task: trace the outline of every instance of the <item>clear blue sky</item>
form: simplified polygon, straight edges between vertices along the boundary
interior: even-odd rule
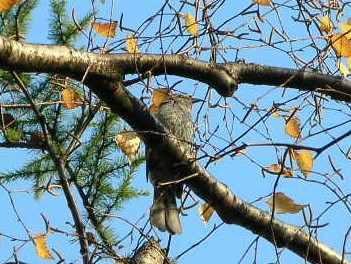
[[[222,225],[205,241],[182,256],[179,263],[237,263],[256,236],[243,228],[236,226]],[[261,169],[245,156],[226,158],[209,167],[211,173],[227,184],[238,195],[249,202],[254,201],[271,193],[276,179],[275,176],[262,177]],[[46,229],[39,213],[44,213],[54,227],[70,230],[65,223],[69,216],[63,196],[57,197],[46,196],[40,201],[30,200],[28,193],[14,192],[13,197],[18,211],[22,219],[34,234],[44,232]],[[319,183],[327,179],[313,173],[310,182],[299,179],[283,179],[279,181],[278,191],[282,191],[301,204],[310,204],[314,211],[315,216],[319,214],[327,207],[326,202],[335,202],[337,197]],[[240,51],[239,58],[249,62],[278,66],[296,67],[292,60],[278,50],[265,47],[253,48],[257,43],[242,40],[239,44],[232,39],[226,39],[227,45],[234,48],[227,53],[227,60],[235,60],[235,47],[248,47]],[[204,237],[216,226],[222,223],[216,214],[206,228],[200,218],[196,208],[187,211],[187,215],[183,220],[185,231],[183,235],[173,237],[171,255],[177,256]],[[148,17],[159,9],[160,1],[152,0],[130,0],[128,1],[114,1],[113,18],[118,21],[123,11],[124,26],[135,29]],[[318,237],[340,252],[345,232],[350,224],[348,216],[343,205],[337,205],[321,218],[320,224],[331,223],[326,227],[318,230]],[[269,96],[258,99],[271,88],[259,86],[241,85],[235,97],[246,104],[257,101],[260,108],[270,108],[272,104],[285,101],[280,90],[271,91]],[[0,225],[0,232],[19,238],[26,238],[24,231],[20,226],[5,192],[0,189],[0,198],[2,210]],[[46,27],[50,12],[47,1],[42,1],[33,18],[33,25],[29,37],[29,42],[48,43]],[[133,200],[117,215],[135,222],[142,216],[140,227],[148,220],[148,209],[152,202],[152,197]],[[17,168],[32,156],[30,151],[0,149],[0,172]],[[49,237],[49,245],[65,255],[67,262],[79,259],[78,243],[69,244],[63,235],[55,234]],[[271,117],[258,129],[267,130],[277,141],[291,143],[294,141],[284,134],[284,121]],[[261,148],[257,147],[248,149],[248,156],[260,164],[269,165],[276,162],[276,154],[273,148]],[[257,250],[257,263],[270,263],[276,261],[275,248],[260,238]],[[334,158],[343,170],[345,179],[343,181],[333,176],[332,180],[344,189],[346,193],[350,193],[350,162],[339,155]],[[235,137],[248,128],[239,122],[247,112],[236,99],[227,99],[238,118],[234,123]],[[225,10],[216,20],[219,26],[224,20],[250,4],[252,0],[248,0],[240,3],[226,3]],[[50,263],[37,258],[33,244],[27,244],[19,251],[20,260],[30,263]],[[291,37],[299,37],[302,29],[290,22],[291,16],[282,12],[280,19]],[[2,237],[0,241],[0,264],[12,255],[13,245],[9,239]],[[211,110],[211,126],[220,125],[223,136],[227,136],[223,127],[223,109]],[[320,172],[331,171],[326,158],[336,147],[329,152],[322,155],[316,160],[315,171]],[[151,192],[152,188],[145,180],[145,169],[143,165],[135,179],[135,185]],[[296,225],[304,225],[302,213],[295,215],[279,215],[278,218]],[[285,250],[280,258],[281,263],[302,263],[303,260]],[[83,15],[90,1],[72,1],[77,17]],[[336,112],[325,112],[326,127],[345,117]],[[323,145],[330,136],[322,136],[306,140],[304,144],[314,146]],[[117,219],[113,222],[121,237],[130,230],[130,226]],[[241,140],[246,143],[253,142],[258,143],[267,142],[257,134],[252,133]],[[21,181],[8,186],[12,190],[25,190],[29,185]],[[304,102],[305,110],[300,115],[301,120],[305,122],[313,110]],[[229,24],[224,29],[239,27],[242,22],[253,22],[246,17]],[[253,263],[255,248],[251,248],[247,256],[243,259],[242,263]],[[106,0],[106,8],[98,17],[109,18],[111,0]],[[193,83],[185,80],[178,88],[186,91],[192,91]],[[121,249],[121,254],[130,253],[134,246],[125,241],[125,248]],[[267,211],[268,207],[264,202],[258,201],[254,205]],[[260,116],[253,112],[248,123],[253,124]],[[307,51],[301,54],[306,60],[315,56]],[[165,247],[168,236],[158,232]],[[127,33],[118,31],[116,39],[123,39]],[[347,139],[340,144],[345,149],[351,140]],[[206,86],[200,86],[196,95],[201,95]],[[157,47],[153,46],[148,52],[160,53]],[[218,139],[214,142],[225,146],[224,142]],[[276,21],[274,13],[269,15],[272,21]],[[267,31],[267,24],[262,24],[262,28]],[[187,12],[193,12],[193,8],[189,6]],[[288,105],[296,106],[297,100]],[[262,7],[262,13],[270,9]],[[267,37],[269,32],[263,32],[263,36]],[[202,59],[208,58],[205,52]],[[336,107],[331,103],[326,106]],[[139,238],[136,233],[134,239]],[[303,46],[302,40],[299,45]],[[153,28],[155,34],[157,29]],[[248,28],[243,26],[243,30]]]

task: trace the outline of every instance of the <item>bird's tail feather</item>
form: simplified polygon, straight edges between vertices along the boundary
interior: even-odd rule
[[[163,187],[155,188],[154,199],[154,203],[152,207],[150,216],[151,220],[151,224],[156,227],[162,231],[167,231],[173,234],[178,234],[182,233],[182,226],[180,221],[179,212],[177,208],[174,188],[170,186],[166,186],[168,187]]]

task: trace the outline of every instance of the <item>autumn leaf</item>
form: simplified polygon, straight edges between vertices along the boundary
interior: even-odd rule
[[[340,27],[344,33],[344,35],[349,41],[351,38],[351,25],[347,24],[343,22],[340,22],[339,27],[340,25]]]
[[[0,11],[6,11],[10,10],[13,6],[21,2],[23,0],[1,0],[0,3]]]
[[[292,117],[294,118],[290,118],[286,124],[285,129],[285,133],[291,137],[296,138],[301,138],[301,124],[300,120],[296,117]]]
[[[151,105],[149,109],[151,113],[155,114],[158,110],[160,105],[172,95],[171,90],[170,90],[167,88],[160,88],[162,89],[158,89],[154,90],[152,97],[153,104]]]
[[[211,217],[215,211],[213,207],[206,203],[205,203],[199,207],[198,211],[201,217],[201,218],[204,222],[204,223],[206,227]]]
[[[301,205],[294,203],[294,201],[283,193],[282,192],[278,192],[268,199],[267,204],[269,205],[271,212],[274,208],[274,213],[281,214],[290,213],[292,214],[297,213],[302,210],[305,206],[306,205]]]
[[[327,33],[331,33],[333,30],[333,24],[331,20],[330,20],[328,16],[323,16],[321,19],[321,21],[320,30],[325,32]]]
[[[283,116],[280,114],[278,109],[276,107],[272,112],[272,116],[276,118],[279,118]]]
[[[153,114],[156,114],[158,112],[159,108],[160,107],[158,107],[153,104],[149,107],[149,111]]]
[[[340,62],[338,65],[338,67],[344,78],[348,78],[346,77],[350,75],[350,70],[344,63]]]
[[[198,24],[195,19],[191,14],[186,14],[185,18],[186,28],[189,33],[194,36],[197,37],[199,36],[199,29]]]
[[[160,89],[154,90],[152,97],[153,104],[157,107],[158,107],[166,100],[171,96],[171,90],[170,90],[167,88],[162,88],[164,89]]]
[[[64,88],[66,89],[63,89],[61,93],[62,93],[63,103],[64,101],[63,106],[67,109],[73,109],[83,104],[79,94],[74,91],[75,90],[68,88]]]
[[[126,46],[128,53],[138,53],[140,52],[139,47],[137,41],[137,40],[134,36],[130,35],[129,34],[126,38]]]
[[[307,178],[311,172],[314,164],[314,159],[311,152],[312,151],[306,150],[298,154],[296,161],[299,168],[302,172],[305,178]]]
[[[335,52],[338,57],[350,57],[351,55],[351,42],[347,39],[345,35],[341,34],[336,34],[332,36],[331,35],[330,41],[331,39],[331,44]]]
[[[35,235],[34,240],[35,244],[37,253],[38,256],[44,259],[54,259],[53,255],[51,253],[48,248],[47,241],[47,234],[40,234],[36,236]]]
[[[125,155],[127,155],[131,163],[135,161],[136,153],[138,152],[141,142],[140,138],[139,137],[135,132],[129,131],[123,131],[115,135],[115,139],[116,143]]]
[[[271,0],[253,0],[253,3],[256,4],[266,6],[270,6],[271,4]]]
[[[94,23],[93,28],[98,34],[105,37],[114,38],[116,34],[117,24],[118,23],[113,22],[111,23]]]
[[[282,169],[280,165],[276,164],[271,164],[270,166],[265,168],[267,171],[273,174],[279,174],[283,176],[284,177],[289,178],[293,177],[293,172],[291,168],[284,168]]]

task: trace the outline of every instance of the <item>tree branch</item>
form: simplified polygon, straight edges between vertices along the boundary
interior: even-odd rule
[[[121,74],[138,74],[143,75],[149,71],[154,75],[174,75],[193,79],[207,84],[216,90],[222,96],[232,96],[237,89],[237,84],[246,83],[258,85],[271,85],[285,88],[290,87],[305,91],[313,91],[330,96],[334,99],[351,102],[351,82],[344,80],[340,78],[313,72],[253,64],[235,63],[224,63],[214,64],[178,55],[131,54],[98,54],[90,53],[63,46],[26,44],[14,41],[0,36],[0,67],[26,72],[34,72],[59,73],[80,80],[87,74],[113,79],[119,78]]]

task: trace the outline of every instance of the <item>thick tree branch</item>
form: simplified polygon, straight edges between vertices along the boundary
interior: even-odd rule
[[[261,72],[261,76],[265,74],[264,66],[238,64],[214,65],[178,56],[146,55],[95,55],[63,47],[57,47],[21,44],[0,37],[0,68],[11,69],[29,72],[40,72],[66,74],[79,80],[86,74],[85,82],[111,109],[129,123],[143,138],[146,143],[175,164],[182,164],[177,168],[187,175],[196,175],[185,182],[197,195],[213,206],[225,223],[239,225],[265,238],[278,247],[287,247],[308,261],[315,263],[341,263],[343,257],[332,249],[318,241],[301,228],[287,224],[275,219],[271,215],[256,208],[238,198],[227,186],[216,179],[199,164],[188,160],[171,138],[162,136],[166,132],[162,125],[153,118],[146,107],[123,87],[122,82],[123,74],[144,72],[150,70],[159,74],[165,73],[183,76],[183,70],[191,72],[189,65],[194,66],[194,73],[184,73],[185,77],[193,78],[213,86],[223,95],[231,95],[235,89],[237,82],[246,82],[258,84],[257,80],[253,76],[255,72]],[[285,75],[279,81],[273,80],[274,72],[279,72],[277,68],[271,68],[272,72],[268,81],[262,77],[261,84],[268,84],[269,80],[284,87],[288,85],[301,89],[317,91],[318,86],[325,90],[328,85],[340,84],[336,89],[341,92],[350,95],[350,82],[342,82],[337,79],[314,73],[307,73],[291,70],[282,70]],[[205,72],[212,76],[223,76],[222,81],[210,80],[205,76],[201,75]],[[313,78],[322,80],[326,79],[327,84],[319,81],[315,87],[311,83]],[[181,65],[181,61],[195,62],[188,65]],[[230,83],[223,86],[218,84],[226,80]],[[326,94],[336,96],[335,92]],[[299,82],[293,80],[298,77]],[[158,57],[158,62],[154,61]]]
[[[112,79],[119,78],[119,74],[138,74],[143,75],[149,71],[154,75],[160,75],[167,74],[190,78],[207,84],[216,90],[222,96],[232,96],[240,83],[248,83],[258,85],[272,85],[284,88],[288,87],[306,91],[313,91],[328,95],[335,99],[351,102],[351,83],[340,78],[313,72],[252,64],[232,63],[214,64],[177,55],[129,54],[107,54],[101,55],[77,50],[62,46],[26,44],[10,40],[0,36],[0,64],[2,68],[7,68],[25,72],[35,72],[58,73],[80,79],[87,74]]]

